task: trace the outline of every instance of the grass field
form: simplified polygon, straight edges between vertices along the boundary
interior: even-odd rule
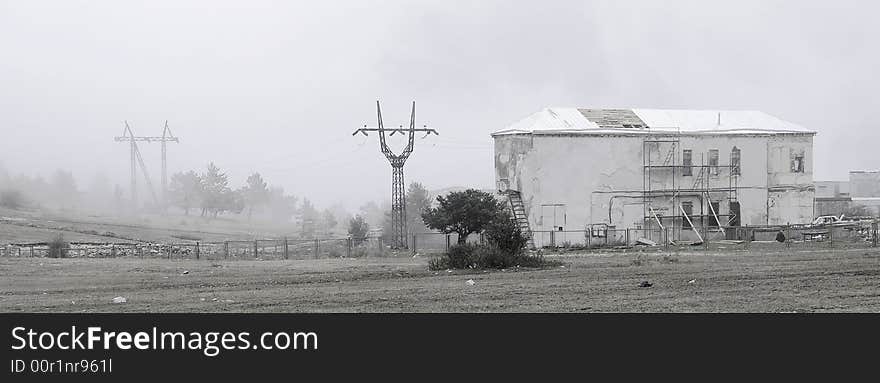
[[[0,311],[9,312],[510,312],[880,312],[880,251],[873,249],[836,249],[782,253],[721,252],[568,254],[558,257],[566,266],[542,270],[428,272],[424,257],[297,260],[281,261],[212,261],[120,258],[89,259],[1,258],[0,268]],[[127,303],[110,303],[115,296],[127,297]],[[654,283],[650,288],[637,287],[642,280]]]

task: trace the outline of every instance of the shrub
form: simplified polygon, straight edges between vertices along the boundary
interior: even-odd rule
[[[60,234],[48,242],[48,251],[47,256],[51,258],[62,258],[66,256],[66,252],[69,248],[69,244],[64,240],[63,235]]]
[[[521,251],[517,252],[511,252],[494,245],[482,245],[462,244],[452,246],[444,256],[433,258],[429,261],[428,267],[430,270],[461,269],[475,268],[480,269],[502,269],[516,267],[525,267],[538,268],[562,265],[560,261],[547,261],[543,256],[526,254]]]
[[[377,248],[374,246],[369,246],[368,244],[364,244],[357,247],[352,248],[351,255],[352,258],[371,257],[379,257],[384,255],[382,250]]]
[[[360,215],[357,215],[351,219],[349,223],[348,233],[351,238],[353,246],[357,246],[365,242],[370,229],[370,228],[365,219],[365,218]]]
[[[514,255],[520,254],[527,244],[529,239],[523,233],[516,221],[510,215],[505,212],[500,212],[493,221],[488,224],[484,233],[488,243],[506,253]]]
[[[450,269],[448,257],[444,256],[439,256],[441,257],[436,257],[429,259],[428,265],[428,269],[432,271],[436,271]]]
[[[447,252],[446,257],[448,260],[449,268],[460,269],[470,268],[474,267],[477,262],[476,256],[477,245],[463,243],[451,246]]]

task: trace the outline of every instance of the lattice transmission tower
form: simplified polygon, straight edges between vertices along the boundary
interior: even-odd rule
[[[415,100],[412,104],[412,110],[409,128],[394,128],[388,129],[384,128],[379,101],[377,103],[378,127],[364,127],[356,130],[352,135],[361,133],[367,136],[367,132],[375,131],[379,133],[380,150],[390,162],[392,169],[392,209],[391,213],[392,223],[392,248],[399,249],[404,249],[408,248],[406,221],[406,204],[405,187],[403,167],[414,148],[414,132],[426,132],[426,136],[432,133],[438,135],[437,131],[426,127],[415,128]],[[401,154],[396,155],[388,148],[385,135],[386,131],[390,132],[389,136],[399,133],[403,134],[408,133],[408,143]]]
[[[130,147],[131,205],[133,211],[138,211],[137,188],[137,168],[139,164],[148,188],[155,204],[164,210],[167,203],[167,175],[166,142],[179,142],[178,138],[174,136],[168,126],[168,122],[166,120],[163,131],[162,136],[135,136],[126,120],[125,120],[123,135],[114,137],[114,140],[118,142],[127,142]],[[162,146],[161,157],[161,178],[161,203],[157,196],[153,187],[152,182],[138,147],[137,142],[161,142]]]

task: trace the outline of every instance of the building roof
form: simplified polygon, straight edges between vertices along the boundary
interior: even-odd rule
[[[495,132],[492,136],[515,134],[591,135],[598,134],[604,135],[657,134],[679,133],[684,134],[763,135],[788,134],[816,134],[800,126],[759,111],[685,110],[663,109],[612,109],[558,108],[554,107],[541,110],[509,126],[505,129]]]

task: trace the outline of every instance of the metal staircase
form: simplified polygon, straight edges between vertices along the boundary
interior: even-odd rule
[[[528,218],[522,199],[520,192],[511,190],[507,190],[508,199],[513,216],[522,232],[528,239],[528,244],[529,248],[535,248],[532,231],[530,229]]]

